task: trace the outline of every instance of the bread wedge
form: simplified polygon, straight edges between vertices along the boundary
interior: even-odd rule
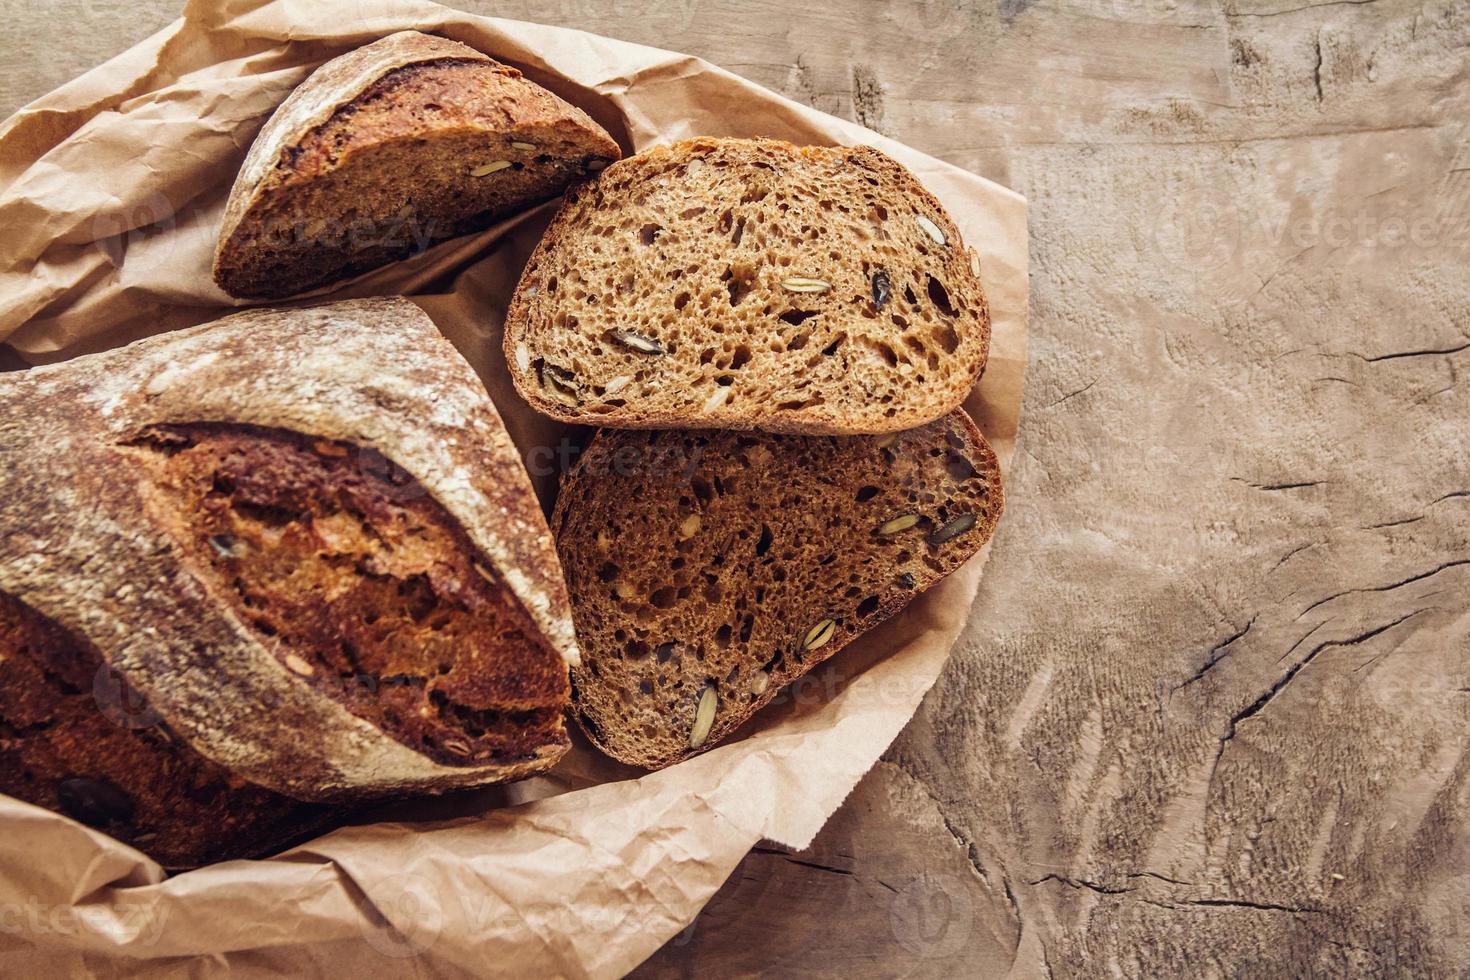
[[[981,373],[988,353],[990,325],[977,254],[966,248],[950,215],[901,164],[872,147],[798,147],[781,141],[695,139],[657,148],[608,167],[597,181],[572,190],[525,270],[509,309],[503,341],[516,388],[538,411],[563,421],[623,428],[733,428],[782,432],[848,434],[896,431],[934,421],[959,405]]]
[[[297,309],[256,309],[112,351],[5,376],[0,382],[0,457],[11,460],[0,499],[0,590],[98,653],[191,749],[240,779],[297,799],[331,802],[479,786],[543,772],[567,751],[568,664],[578,659],[569,606],[550,532],[519,455],[477,376],[418,306],[404,299],[374,299]]]
[[[551,522],[567,578],[583,660],[573,671],[574,714],[592,741],[619,761],[649,768],[661,768],[718,743],[793,681],[890,616],[974,555],[991,535],[1003,507],[997,459],[967,415],[958,411],[920,428],[891,435],[847,439],[718,431],[600,432],[566,479]]]
[[[439,240],[478,230],[497,219],[559,194],[571,182],[621,156],[616,142],[584,113],[504,65],[461,43],[410,31],[395,34],[327,62],[306,79],[277,110],[258,135],[230,194],[214,260],[214,279],[227,293],[240,298],[281,298],[346,278],[420,251]]]

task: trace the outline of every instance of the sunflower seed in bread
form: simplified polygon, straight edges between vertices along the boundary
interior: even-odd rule
[[[689,745],[690,750],[696,750],[702,747],[708,736],[715,720],[718,708],[718,692],[712,684],[703,688],[697,706],[694,724],[690,734]]]

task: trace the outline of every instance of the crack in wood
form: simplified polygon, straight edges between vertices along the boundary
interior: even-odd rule
[[[1359,644],[1379,635],[1424,611],[1417,610],[1387,624],[1345,640],[1324,642],[1315,647],[1290,669],[1262,695],[1249,705],[1234,714],[1229,721],[1225,734],[1218,739],[1217,747],[1206,779],[1205,798],[1207,802],[1216,775],[1226,749],[1237,733],[1239,724],[1261,712],[1279,692],[1324,650],[1333,647]],[[1305,636],[1294,645],[1293,650],[1305,640]],[[1307,636],[1314,632],[1324,624],[1318,624]]]
[[[1320,28],[1314,40],[1316,60],[1313,69],[1313,77],[1317,101],[1320,105],[1324,100],[1322,77],[1322,69],[1324,60]]]
[[[967,861],[973,871],[985,885],[989,886],[990,880],[989,875],[981,863],[977,845],[967,837],[958,831],[946,811],[943,803],[923,780],[897,763],[889,763],[909,778],[931,803],[945,828],[957,844],[961,845]]]
[[[1139,896],[1136,900],[1172,910],[1188,910],[1194,908],[1229,908],[1259,911],[1277,911],[1295,914],[1327,914],[1327,910],[1307,905],[1292,905],[1243,899],[1191,898],[1180,898],[1165,902]],[[1078,879],[1056,874],[1049,874],[1029,884],[1038,885],[1048,881],[1055,881],[1075,889],[1084,889],[1105,895],[1120,895],[1134,892],[1133,888],[1109,886],[1084,879]],[[1134,877],[1153,874],[1147,871],[1128,875]],[[1151,875],[1178,884],[1188,884],[1156,875]]]
[[[1272,271],[1261,283],[1250,298],[1252,302],[1258,296],[1289,267],[1299,259],[1313,251],[1316,246],[1312,245],[1301,249]],[[1274,361],[1293,353],[1299,353],[1306,348],[1298,348],[1280,355],[1272,359]]]
[[[1194,883],[1172,878],[1152,871],[1144,870],[1145,871],[1127,873],[1126,877],[1130,878],[1149,877],[1174,884],[1189,886]]]
[[[1353,352],[1348,352],[1368,363],[1375,363],[1392,360],[1428,356],[1445,356],[1457,354],[1470,348],[1470,342],[1456,347],[1437,349],[1428,349],[1397,352],[1369,357]]]
[[[1260,484],[1238,477],[1230,477],[1232,481],[1243,483],[1251,488],[1266,491],[1277,491],[1306,488],[1323,485],[1329,481],[1315,481],[1291,482],[1272,484]]]
[[[757,846],[751,849],[753,853],[778,857],[787,862],[796,865],[827,873],[851,877],[859,877],[854,871],[814,861],[800,859],[788,852],[775,848]]]
[[[1326,641],[1316,646],[1255,701],[1231,717],[1228,730],[1221,743],[1228,742],[1235,734],[1239,724],[1262,711],[1281,690],[1323,651],[1329,648],[1356,645],[1373,638],[1425,611],[1420,608],[1384,625],[1377,627],[1346,640]]]
[[[1138,901],[1172,911],[1192,911],[1215,908],[1231,908],[1258,911],[1279,911],[1299,915],[1312,915],[1329,914],[1327,910],[1309,906],[1299,906],[1231,899],[1185,899],[1172,901],[1151,899],[1139,897]]]
[[[1324,941],[1334,946],[1345,949],[1349,949],[1371,955],[1373,955],[1374,951],[1365,946],[1345,941],[1336,940],[1328,936],[1313,933]]]
[[[1288,560],[1295,555],[1316,546],[1321,542],[1312,542],[1301,545],[1293,549],[1281,557],[1272,567],[1267,574],[1269,575],[1275,572]]]
[[[1453,391],[1458,385],[1453,383],[1444,387],[1431,392],[1415,400],[1415,404],[1424,404],[1429,400],[1440,395]]]
[[[1416,523],[1425,519],[1425,515],[1420,515],[1414,517],[1362,526],[1362,530],[1369,530],[1380,529],[1399,526]]]
[[[1087,889],[1102,894],[1115,895],[1132,891],[1132,888],[1107,886],[1083,879],[1075,879],[1061,875],[1052,873],[1027,883],[1034,886],[1050,881],[1055,881],[1076,889]]]
[[[1095,378],[1082,387],[1065,395],[1048,405],[1047,408],[1053,408],[1067,401],[1072,398],[1085,392],[1095,385],[1099,379]]]
[[[1008,877],[1003,874],[1002,879],[1003,891],[1007,900],[1015,915],[1018,923],[1024,926],[1024,920],[1021,914],[1018,901],[1010,884]],[[1018,933],[1018,944],[1019,942],[1019,931]]]
[[[1414,575],[1397,582],[1384,586],[1356,588],[1345,590],[1316,601],[1307,607],[1295,618],[1299,620],[1303,616],[1328,602],[1346,595],[1373,592],[1377,593],[1386,592],[1429,578],[1451,568],[1470,564],[1470,559],[1459,559],[1447,562],[1427,572]]]
[[[1225,17],[1244,18],[1266,18],[1286,15],[1313,9],[1337,6],[1364,6],[1377,1],[1375,0],[1326,0],[1326,2],[1311,4],[1282,10],[1255,12],[1251,11],[1239,12],[1226,12]]]
[[[1239,908],[1263,911],[1280,911],[1298,914],[1327,914],[1327,910],[1308,906],[1295,906],[1235,899],[1184,899],[1184,904],[1193,906]]]
[[[1233,644],[1242,638],[1251,630],[1260,614],[1256,614],[1251,617],[1244,627],[1211,648],[1204,664],[1193,676],[1174,687],[1170,693],[1175,693],[1200,679],[1227,655],[1225,651]]]
[[[1292,645],[1282,656],[1278,657],[1276,662],[1279,663],[1290,657],[1305,641],[1330,622],[1330,619],[1320,621],[1305,634],[1296,641]],[[1300,616],[1296,617],[1299,621]]]
[[[1016,924],[1016,929],[1013,941],[1013,960],[1019,953],[1026,927],[1026,922],[1007,875],[1002,870],[1001,877],[1004,894],[1010,908]],[[1043,941],[1038,944],[1042,950],[1043,958],[1046,954],[1045,942]]]
[[[989,876],[979,859],[977,845],[959,833],[936,799],[936,808],[946,829],[958,844],[962,846],[968,861],[972,868],[988,886]]]
[[[828,873],[855,878],[855,873],[851,870],[815,862],[803,860],[789,856],[784,856],[784,860],[792,864]]]

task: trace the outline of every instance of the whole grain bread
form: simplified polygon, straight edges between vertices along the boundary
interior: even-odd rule
[[[716,744],[791,683],[952,572],[984,545],[1000,516],[1004,500],[996,457],[967,415],[957,410],[940,420],[899,434],[853,438],[757,434],[723,430],[669,432],[600,431],[564,482],[553,520],[584,658],[573,671],[573,709],[587,735],[613,758],[648,768],[664,767]]]
[[[228,200],[214,263],[214,279],[227,293],[242,298],[280,298],[351,276],[420,251],[436,241],[477,230],[504,216],[561,193],[567,184],[621,156],[616,142],[583,112],[471,47],[441,38],[406,30],[322,64],[282,105],[259,132]]]
[[[872,147],[799,147],[779,141],[694,139],[651,150],[608,167],[599,180],[568,192],[563,206],[526,267],[508,312],[503,342],[517,390],[540,412],[564,421],[623,428],[730,428],[803,433],[878,433],[911,428],[939,418],[960,404],[981,373],[988,353],[990,325],[977,254],[965,247],[949,214],[902,165]]]
[[[231,858],[260,856],[317,830],[343,814],[328,806],[302,803],[239,779],[189,748],[105,662],[93,646],[7,594],[0,591],[0,792],[64,814],[143,850],[167,869],[182,869]]]
[[[193,750],[242,779],[298,799],[332,800],[480,785],[545,770],[569,747],[561,716],[577,651],[564,584],[546,523],[514,446],[477,377],[416,305],[387,298],[292,310],[256,310],[110,352],[0,378],[0,455],[11,461],[0,503],[0,589],[94,648]]]

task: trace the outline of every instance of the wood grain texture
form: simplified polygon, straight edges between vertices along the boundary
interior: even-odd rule
[[[1032,201],[1032,341],[1021,449],[1007,483],[1009,506],[969,629],[919,716],[807,853],[753,852],[700,918],[639,971],[645,976],[746,976],[774,968],[793,976],[1462,975],[1470,968],[1470,764],[1464,735],[1470,716],[1470,395],[1460,376],[1470,368],[1470,10],[1456,0],[1179,0],[1168,9],[1134,0],[1023,1],[847,0],[793,7],[778,0],[689,0],[633,5],[577,0],[461,0],[475,11],[566,25],[697,54],[811,105],[858,121],[1022,191]],[[171,2],[70,1],[6,11],[39,42],[7,53],[0,69],[0,109],[37,95],[172,18]]]

